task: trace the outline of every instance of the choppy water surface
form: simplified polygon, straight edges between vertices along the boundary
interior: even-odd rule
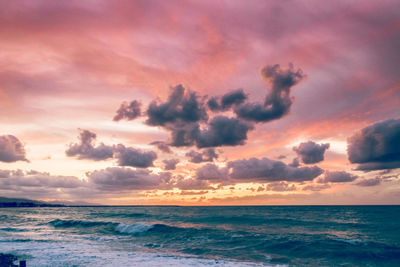
[[[27,259],[28,266],[213,266],[337,266],[400,266],[400,206],[244,206],[242,207],[81,207],[0,209],[0,252],[14,254]]]

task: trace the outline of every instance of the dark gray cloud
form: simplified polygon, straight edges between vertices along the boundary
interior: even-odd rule
[[[145,190],[158,188],[169,181],[171,175],[167,172],[156,174],[144,169],[140,169],[136,170],[126,168],[116,167],[95,171],[88,173],[88,180],[90,184],[98,189],[108,191],[140,190]]]
[[[247,132],[253,129],[253,125],[235,118],[231,118],[223,116],[215,116],[202,131],[198,123],[189,123],[177,126],[176,124],[169,127],[171,134],[171,145],[179,147],[182,146],[188,146],[195,145],[199,148],[243,145],[247,139]]]
[[[348,145],[347,149],[348,155],[349,162],[359,164],[357,169],[367,171],[371,170],[390,169],[400,168],[400,119],[393,119],[373,124],[363,129],[348,139]]]
[[[300,168],[292,167],[280,161],[277,161],[266,158],[259,159],[255,158],[239,160],[228,162],[228,166],[231,170],[230,177],[235,180],[246,181],[257,181],[261,182],[272,181],[292,181],[296,182],[307,181],[312,180],[322,174],[323,170],[316,166],[310,167],[302,167]]]
[[[267,191],[274,191],[281,192],[288,191],[292,191],[296,190],[296,186],[293,184],[291,185],[285,182],[275,182],[273,183],[269,183],[266,188]]]
[[[210,110],[215,111],[220,111],[221,109],[220,104],[217,97],[214,97],[210,98],[207,102],[207,104],[210,109]]]
[[[228,180],[228,169],[226,168],[220,168],[214,164],[209,163],[201,167],[196,170],[196,178],[199,180],[206,180],[212,182],[218,182],[216,183],[224,182]]]
[[[113,119],[114,121],[118,121],[122,119],[132,120],[140,116],[141,114],[141,103],[138,101],[134,100],[129,103],[127,102],[123,102],[117,111],[116,114]]]
[[[330,144],[329,143],[323,144],[318,144],[312,141],[308,141],[308,142],[301,143],[298,147],[293,147],[293,149],[297,154],[299,156],[303,163],[308,164],[312,164],[320,162],[324,160],[324,155],[325,151],[329,148]]]
[[[210,149],[206,149],[201,152],[197,152],[193,150],[189,151],[191,152],[186,153],[186,156],[189,157],[189,161],[193,163],[212,162],[219,157],[218,156],[218,155],[213,148],[208,148]]]
[[[130,147],[125,147],[124,145],[120,144],[114,148],[115,152],[115,156],[114,156],[118,161],[119,166],[129,166],[143,168],[154,166],[153,163],[156,158],[157,158],[157,154],[155,152],[151,151],[143,151]]]
[[[299,167],[300,164],[298,158],[294,158],[290,164],[289,165],[289,166],[294,167]]]
[[[80,130],[80,134],[78,138],[81,141],[78,143],[70,144],[68,149],[66,151],[66,155],[71,157],[76,156],[80,159],[103,160],[113,157],[114,149],[112,146],[107,146],[102,143],[96,147],[94,144],[96,138],[96,134],[90,131],[86,130]]]
[[[245,103],[236,107],[235,112],[238,116],[240,118],[251,121],[258,122],[265,122],[281,118],[288,113],[293,102],[293,99],[290,95],[291,86],[292,87],[302,80],[304,76],[301,70],[299,68],[296,72],[292,64],[290,64],[288,70],[281,69],[277,63],[276,65],[264,67],[261,72],[262,77],[271,84],[271,90],[267,95],[264,103]]]
[[[288,69],[281,69],[279,65],[267,66],[262,70],[261,74],[271,85],[271,89],[266,98],[263,104],[246,103],[247,96],[242,89],[235,90],[220,97],[213,97],[208,100],[207,104],[210,110],[215,111],[227,111],[233,107],[238,118],[231,118],[223,116],[217,116],[208,121],[208,116],[205,101],[207,97],[200,97],[196,93],[185,88],[180,84],[171,88],[171,92],[167,100],[164,102],[158,99],[151,102],[148,106],[146,112],[147,119],[146,124],[153,126],[158,126],[163,128],[170,133],[170,139],[167,144],[174,147],[191,146],[195,145],[199,148],[211,147],[243,145],[247,139],[247,133],[254,129],[253,122],[264,122],[277,119],[288,113],[293,100],[290,96],[290,89],[304,77],[300,69],[295,71],[291,63]],[[118,120],[129,116],[128,113],[134,113],[133,117],[141,112],[131,112],[130,105],[124,102],[114,120]],[[138,106],[137,102],[132,101],[133,108]],[[164,152],[168,151],[166,147]]]
[[[190,123],[197,122],[203,120],[207,120],[208,117],[205,109],[203,101],[197,96],[195,92],[192,92],[186,89],[181,85],[177,85],[177,86],[171,89],[171,93],[167,101],[163,103],[156,101],[151,102],[147,110],[148,119],[147,119],[146,123],[153,126],[164,126],[170,123],[174,124],[178,123]]]
[[[347,172],[343,171],[333,171],[335,172],[326,171],[324,177],[318,180],[319,183],[334,183],[351,182],[357,179],[358,177],[357,175],[353,175]]]
[[[163,160],[164,165],[164,169],[167,170],[174,170],[176,169],[176,165],[180,162],[179,161],[178,159],[166,159],[168,160]]]
[[[198,136],[200,130],[199,129],[200,127],[198,123],[179,123],[171,125],[170,124],[167,128],[171,133],[171,138],[170,145],[175,147],[190,146],[194,145]]]
[[[189,157],[189,161],[193,163],[199,163],[204,162],[203,158],[203,154],[199,152],[197,152],[193,150],[190,151],[185,154],[186,157]],[[208,161],[210,161],[209,159]]]
[[[118,160],[119,166],[130,166],[134,167],[145,168],[153,166],[153,161],[157,158],[157,154],[152,151],[143,151],[130,147],[126,147],[121,144],[110,146],[106,145],[102,143],[96,147],[95,144],[96,134],[90,131],[86,130],[80,130],[80,135],[78,138],[80,139],[80,143],[70,144],[68,149],[66,151],[67,156],[78,156],[79,159],[104,160],[110,158],[114,158]]]
[[[177,147],[194,145],[199,132],[200,127],[199,123],[208,121],[208,116],[205,107],[204,98],[200,98],[196,93],[186,89],[182,85],[178,85],[171,89],[171,93],[166,102],[154,101],[151,102],[146,111],[147,117],[146,124],[153,126],[160,126],[162,127],[171,133],[171,139],[169,145]]]
[[[18,138],[12,135],[2,135],[4,136],[0,136],[0,161],[5,162],[27,161],[26,157],[26,153],[23,145]]]
[[[232,106],[241,104],[247,99],[247,95],[244,93],[243,89],[238,89],[225,94],[221,98],[213,97],[208,100],[207,104],[211,111],[224,111],[229,110]]]
[[[355,184],[359,186],[364,186],[366,187],[371,186],[375,186],[380,184],[382,180],[380,177],[375,177],[377,178],[365,179],[360,181]]]
[[[371,162],[359,164],[356,169],[357,170],[363,171],[366,172],[378,170],[389,169],[395,169],[400,168],[400,160],[398,161],[380,162]]]
[[[160,151],[167,153],[172,153],[171,148],[170,150],[169,144],[168,146],[165,142],[159,141],[155,141],[150,144],[153,145],[157,147]]]
[[[198,133],[196,141],[197,147],[202,148],[206,147],[229,146],[243,145],[247,138],[247,134],[249,130],[253,129],[252,125],[242,121],[235,118],[230,118],[223,116],[216,116],[210,121],[207,129],[203,130]]]

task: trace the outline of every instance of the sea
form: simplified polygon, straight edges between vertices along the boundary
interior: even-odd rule
[[[400,266],[400,206],[226,206],[198,207],[176,206],[108,206],[104,207],[58,207],[0,208],[0,253],[12,254],[26,261],[27,266],[177,266]]]

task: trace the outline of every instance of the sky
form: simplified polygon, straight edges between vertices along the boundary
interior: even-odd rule
[[[257,205],[400,204],[400,1],[232,1],[110,1],[101,0],[57,1],[0,1],[0,195],[72,203],[168,205]]]

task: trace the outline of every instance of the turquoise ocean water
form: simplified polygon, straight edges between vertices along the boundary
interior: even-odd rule
[[[400,266],[400,206],[251,206],[229,207],[80,207],[42,208],[0,208],[0,252],[13,254],[26,259],[28,266]]]

